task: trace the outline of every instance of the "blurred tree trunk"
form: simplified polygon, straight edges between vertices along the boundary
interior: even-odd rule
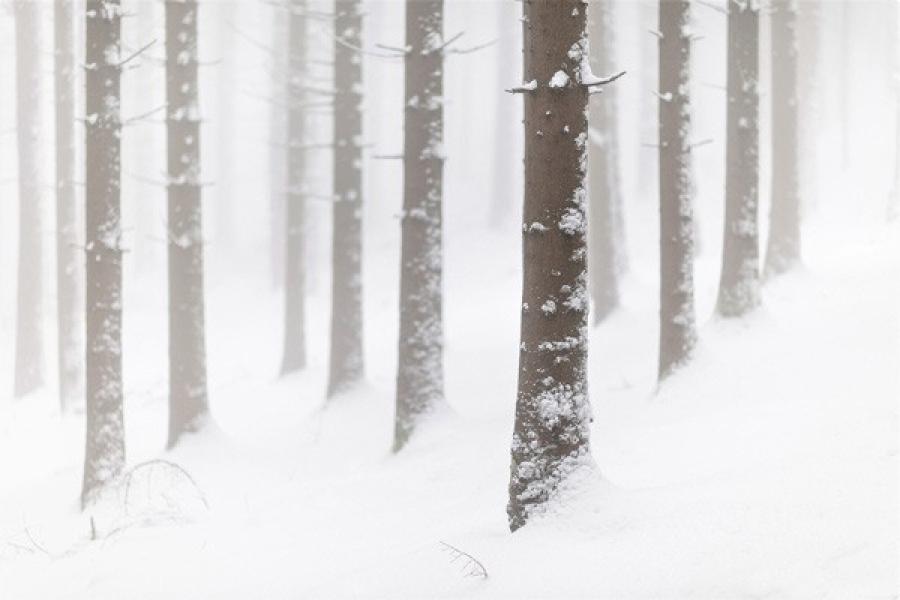
[[[796,0],[772,0],[770,5],[771,15],[772,76],[771,93],[772,120],[771,129],[772,157],[772,180],[768,243],[766,252],[765,273],[770,276],[785,272],[800,261],[800,245],[799,132],[797,68],[797,11]]]
[[[66,412],[82,405],[84,389],[83,362],[84,343],[82,314],[83,308],[83,268],[79,229],[79,213],[75,188],[75,90],[74,79],[75,61],[74,20],[73,16],[74,4],[72,0],[57,0],[54,4],[54,28],[55,50],[54,54],[56,153],[56,224],[58,351],[59,390],[61,409]]]
[[[689,138],[691,130],[690,75],[691,55],[690,0],[659,0],[659,89],[660,245],[660,336],[658,377],[661,381],[690,358],[696,341],[693,282],[693,190],[691,175],[691,150]]]
[[[168,0],[165,4],[166,34],[166,77],[168,192],[167,222],[169,325],[169,447],[174,446],[183,434],[200,430],[208,416],[204,300],[204,263],[200,171],[200,120],[198,100],[197,0]]]
[[[40,62],[41,46],[35,42],[39,36],[38,3],[27,0],[17,0],[14,4],[16,47],[16,81],[19,223],[16,341],[14,397],[22,397],[39,388],[44,382],[43,355],[42,240],[43,234],[42,201],[40,189],[40,153],[38,145],[40,81],[41,71]]]
[[[285,277],[284,281],[285,301],[283,359],[280,374],[285,375],[303,369],[306,365],[304,304],[305,306],[305,262],[304,258],[305,204],[308,184],[306,176],[305,152],[306,120],[303,89],[307,56],[306,5],[305,0],[290,0],[288,7],[288,69],[286,81],[286,97],[288,105],[287,126],[287,189],[285,195]]]
[[[118,0],[87,0],[86,8],[86,210],[86,442],[82,505],[86,505],[102,486],[118,476],[125,464],[125,450],[123,410],[121,325],[122,321],[122,264],[120,195],[121,179],[121,127],[120,102],[121,46],[121,8]]]
[[[443,144],[443,0],[406,0],[406,39],[404,125],[404,194],[402,219],[399,346],[394,444],[394,451],[398,451],[407,443],[415,428],[419,417],[443,401],[442,242]]]
[[[280,290],[284,284],[286,252],[285,230],[287,175],[287,105],[289,101],[284,81],[288,75],[288,25],[284,17],[285,6],[276,3],[273,7],[271,72],[272,96],[269,112],[269,141],[272,158],[269,165],[270,223],[270,249],[273,287]]]
[[[335,24],[336,38],[334,46],[334,79],[336,94],[334,100],[334,133],[332,281],[332,298],[330,364],[327,394],[329,398],[346,390],[362,379],[364,370],[363,349],[362,229],[363,201],[362,178],[362,122],[363,84],[362,61],[358,51],[352,49],[362,47],[363,6],[361,0],[336,0]]]
[[[581,0],[524,0],[524,79],[531,82],[522,88],[525,98],[525,187],[523,221],[523,282],[518,390],[511,454],[508,514],[510,528],[515,531],[541,510],[563,479],[579,467],[591,464],[589,445],[590,409],[586,376],[588,305],[587,275],[586,170],[588,127],[587,116],[590,76],[585,5]]]
[[[589,257],[590,289],[594,324],[600,324],[619,304],[619,277],[623,267],[621,257],[624,252],[623,222],[617,120],[617,92],[613,86],[591,103],[589,111],[590,135],[588,175],[589,179]],[[614,28],[612,0],[594,0],[589,4],[588,22],[592,64],[601,75],[613,71]]]
[[[808,203],[813,204],[820,193],[819,184],[819,167],[822,150],[819,144],[824,103],[822,97],[823,84],[821,70],[823,11],[818,0],[803,0],[798,3],[797,18],[798,36],[798,101],[801,108],[798,112],[799,116],[800,140],[801,197]]]
[[[759,170],[758,142],[759,104],[758,79],[759,8],[757,3],[740,0],[729,0],[728,29],[727,88],[726,197],[723,259],[716,312],[725,317],[742,316],[759,304],[759,294],[758,188]]]

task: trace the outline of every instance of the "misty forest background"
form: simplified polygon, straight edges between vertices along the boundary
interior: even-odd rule
[[[0,369],[0,598],[647,598],[888,598],[898,594],[898,409],[900,361],[900,4],[895,0],[182,0],[6,0],[0,4]]]

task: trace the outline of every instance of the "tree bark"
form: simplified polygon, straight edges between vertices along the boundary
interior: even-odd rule
[[[797,65],[797,9],[796,0],[772,0],[770,5],[771,13],[772,79],[771,92],[772,122],[771,126],[772,160],[771,204],[769,219],[769,233],[766,256],[765,273],[770,276],[785,272],[801,260],[799,166],[799,131]]]
[[[305,298],[304,236],[305,232],[305,199],[307,192],[306,165],[304,144],[306,135],[305,108],[303,104],[305,95],[302,91],[305,75],[307,46],[306,41],[306,0],[291,0],[288,5],[288,71],[286,95],[288,104],[287,167],[287,188],[285,196],[285,302],[283,358],[281,374],[286,375],[304,368],[306,364],[304,304]]]
[[[39,30],[38,4],[29,0],[17,0],[14,4],[16,47],[16,81],[19,221],[16,342],[14,396],[18,398],[34,391],[44,383],[43,361],[42,242],[43,231],[39,168],[40,160],[37,138],[39,129],[40,47],[35,45]]]
[[[591,464],[589,445],[590,409],[586,377],[588,313],[586,219],[587,113],[590,76],[585,8],[582,0],[524,0],[524,54],[525,102],[525,183],[523,225],[523,281],[518,391],[511,454],[508,514],[511,531],[522,526],[544,506],[565,479],[576,469]]]
[[[623,238],[621,231],[623,224],[617,122],[617,93],[614,87],[608,89],[602,97],[591,102],[589,112],[590,136],[588,172],[590,201],[589,208],[589,273],[593,320],[594,325],[601,323],[619,304],[619,277],[622,270]],[[614,41],[613,6],[611,0],[591,1],[588,22],[593,64],[600,74],[609,73],[614,69],[613,56]]]
[[[56,153],[56,223],[58,354],[59,393],[62,412],[67,412],[83,405],[84,382],[83,361],[83,269],[79,231],[79,213],[75,188],[75,96],[74,73],[75,66],[74,7],[72,0],[57,0],[54,4],[54,50]]]
[[[691,171],[691,150],[689,138],[691,129],[690,78],[691,40],[690,0],[659,0],[659,95],[660,241],[660,335],[658,379],[662,380],[690,358],[696,342],[693,283],[693,191]]]
[[[736,317],[744,315],[759,304],[758,180],[759,176],[758,135],[759,111],[758,72],[759,7],[757,3],[740,0],[729,0],[728,33],[726,180],[726,201],[723,258],[716,312],[723,316]]]
[[[165,7],[166,31],[166,74],[168,193],[168,288],[169,308],[169,431],[168,446],[173,447],[184,434],[199,430],[208,417],[204,300],[204,266],[200,171],[200,119],[198,101],[197,0],[167,0]]]
[[[443,141],[443,0],[406,0],[406,37],[404,127],[404,194],[401,226],[400,325],[394,444],[394,452],[398,451],[408,442],[420,417],[443,401],[442,242]]]
[[[335,22],[336,40],[334,46],[335,62],[334,135],[332,281],[332,299],[330,365],[327,394],[329,398],[347,390],[362,379],[364,370],[363,348],[362,261],[362,224],[363,202],[362,177],[362,112],[363,96],[362,61],[357,51],[352,49],[362,47],[362,4],[360,0],[337,0]]]
[[[82,504],[86,505],[101,488],[120,473],[125,463],[123,408],[121,327],[122,321],[122,263],[120,193],[121,179],[121,126],[120,103],[121,43],[121,8],[118,0],[87,0],[86,7],[86,254],[86,441]]]

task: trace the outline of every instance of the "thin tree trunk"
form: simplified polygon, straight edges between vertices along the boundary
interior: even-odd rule
[[[306,129],[303,86],[305,77],[306,57],[306,0],[291,0],[288,5],[288,71],[286,95],[288,104],[287,175],[287,190],[285,196],[286,219],[285,224],[285,302],[283,358],[281,374],[285,375],[303,369],[306,365],[304,305],[305,301],[305,267],[304,263],[305,201],[307,190],[305,147]]]
[[[204,265],[200,173],[200,120],[198,103],[197,0],[168,0],[165,5],[166,19],[166,86],[168,158],[168,209],[169,357],[169,447],[174,446],[182,435],[200,429],[208,417],[205,336],[204,293]]]
[[[691,127],[690,80],[691,39],[690,34],[690,0],[659,0],[659,95],[660,239],[660,337],[658,377],[661,381],[690,358],[696,341],[693,284],[693,190],[691,175],[691,149],[689,139]]]
[[[757,3],[740,0],[729,0],[728,35],[726,181],[726,201],[723,258],[717,305],[718,314],[726,317],[741,316],[756,307],[759,302],[758,183],[759,176],[758,135],[759,111],[758,70],[759,7]]]
[[[39,178],[40,157],[37,142],[39,123],[40,63],[39,65],[40,47],[35,45],[39,29],[38,4],[29,0],[17,0],[14,5],[16,46],[17,148],[18,154],[19,238],[15,372],[14,393],[16,398],[24,396],[40,387],[43,383],[42,268],[42,203]]]
[[[769,219],[769,233],[765,266],[765,273],[770,276],[785,272],[800,261],[800,246],[799,133],[797,66],[797,11],[796,0],[771,0],[772,84],[771,88],[772,118],[771,130],[772,156],[772,174],[771,205]]]
[[[589,445],[590,408],[586,376],[588,308],[587,274],[586,177],[588,133],[587,115],[590,75],[585,7],[581,0],[524,0],[524,78],[530,81],[525,90],[525,185],[523,223],[523,281],[518,391],[511,454],[508,514],[510,529],[516,530],[541,511],[563,480],[575,470],[591,464]]]
[[[118,0],[86,0],[86,13],[86,259],[86,442],[82,505],[86,505],[99,490],[121,472],[125,463],[123,408],[121,327],[122,321],[122,262],[120,197],[121,175],[121,118],[120,114],[121,32],[121,9]]]
[[[335,40],[334,154],[333,191],[335,200],[333,208],[332,281],[332,299],[330,365],[327,394],[329,398],[350,388],[362,379],[364,370],[363,351],[362,260],[362,220],[363,202],[362,179],[362,63],[358,52],[352,49],[362,47],[363,5],[360,0],[336,0]]]
[[[588,164],[590,204],[589,209],[589,266],[593,324],[600,324],[619,304],[619,276],[622,270],[621,253],[624,240],[620,230],[623,225],[617,122],[617,91],[611,87],[603,96],[590,103],[589,118],[590,126]],[[614,26],[611,0],[594,0],[589,6],[589,35],[591,43],[592,63],[602,75],[613,70]]]
[[[269,141],[272,158],[269,165],[270,225],[270,254],[272,273],[272,281],[274,289],[281,289],[285,282],[286,243],[285,238],[287,204],[285,199],[287,186],[287,164],[289,159],[285,150],[288,142],[286,133],[288,118],[286,106],[288,102],[287,88],[284,84],[288,71],[288,26],[284,17],[285,6],[276,4],[273,10],[272,37],[273,55],[271,59],[272,69],[272,101],[269,110]]]
[[[443,0],[406,0],[406,40],[404,124],[404,192],[402,222],[400,292],[400,324],[394,443],[394,452],[398,451],[408,442],[420,417],[443,401],[442,236],[443,151]]]
[[[79,216],[75,187],[75,91],[74,80],[75,58],[74,21],[73,17],[74,3],[70,0],[58,0],[54,3],[55,75],[56,179],[56,223],[58,350],[59,392],[62,412],[67,412],[82,404],[84,390],[83,361],[83,274],[82,255],[80,251]]]

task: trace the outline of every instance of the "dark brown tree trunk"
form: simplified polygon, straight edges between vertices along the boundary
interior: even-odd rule
[[[197,0],[168,0],[165,4],[166,34],[166,80],[168,160],[168,256],[169,340],[169,447],[174,446],[182,435],[201,429],[208,416],[205,337],[204,293],[204,268],[200,168],[200,120],[198,103]]]
[[[58,351],[59,390],[61,409],[66,412],[83,405],[84,382],[83,361],[83,257],[80,250],[79,213],[75,188],[75,96],[74,73],[75,66],[74,7],[72,0],[59,0],[54,3],[55,75],[56,178],[56,224]]]
[[[16,77],[19,225],[16,341],[14,397],[21,397],[39,388],[44,382],[43,364],[42,257],[42,206],[39,177],[40,156],[37,141],[39,131],[40,49],[34,44],[39,30],[38,4],[30,0],[18,0],[14,3],[16,48]]]
[[[334,45],[335,61],[334,136],[332,282],[332,299],[330,365],[327,394],[329,398],[350,388],[362,379],[364,370],[363,351],[362,255],[362,214],[363,210],[362,161],[362,61],[357,51],[352,49],[362,47],[362,4],[360,0],[337,0],[335,24],[336,40]]]
[[[420,417],[443,401],[442,240],[443,142],[443,0],[406,0],[406,41],[404,122],[405,126],[404,157],[404,193],[402,218],[399,346],[394,443],[394,451],[398,451],[408,442]]]
[[[306,365],[304,304],[305,300],[304,236],[305,232],[305,199],[308,192],[305,165],[305,147],[306,127],[303,89],[306,61],[306,0],[291,0],[288,5],[288,52],[287,101],[289,106],[287,120],[287,190],[285,196],[285,302],[283,358],[280,374],[285,375],[303,369]]]
[[[691,149],[689,138],[691,129],[690,78],[691,39],[690,34],[690,0],[659,0],[659,147],[660,187],[660,339],[658,379],[662,380],[690,358],[696,340],[693,289],[693,239],[694,227],[692,209]]]
[[[86,13],[86,243],[86,442],[82,505],[86,505],[101,488],[120,473],[125,463],[123,408],[121,328],[122,322],[122,261],[120,195],[121,177],[121,127],[120,104],[121,8],[118,0],[86,0]]]
[[[758,131],[759,98],[758,87],[759,58],[758,54],[759,8],[757,3],[740,0],[728,0],[727,119],[725,217],[723,259],[716,312],[723,316],[736,317],[744,315],[759,304],[758,182],[759,178]]]
[[[622,206],[617,128],[616,123],[617,93],[614,87],[606,90],[603,96],[591,102],[589,114],[590,136],[588,172],[589,180],[589,257],[590,291],[594,324],[600,324],[619,304],[619,277],[622,270],[621,249]],[[589,34],[591,45],[592,63],[600,74],[610,73],[613,69],[614,28],[612,0],[595,0],[589,4]]]
[[[797,13],[796,0],[771,0],[771,57],[772,71],[771,100],[772,120],[771,127],[772,161],[771,203],[769,219],[769,233],[765,266],[765,274],[770,276],[785,272],[800,261],[801,251],[800,222],[798,89],[797,80]]]
[[[563,480],[577,468],[591,464],[589,445],[590,410],[586,374],[588,313],[586,216],[587,116],[590,76],[585,8],[582,0],[524,0],[524,77],[529,83],[523,87],[525,98],[525,183],[523,225],[523,282],[518,390],[511,458],[508,513],[510,530],[516,530],[541,511]]]

